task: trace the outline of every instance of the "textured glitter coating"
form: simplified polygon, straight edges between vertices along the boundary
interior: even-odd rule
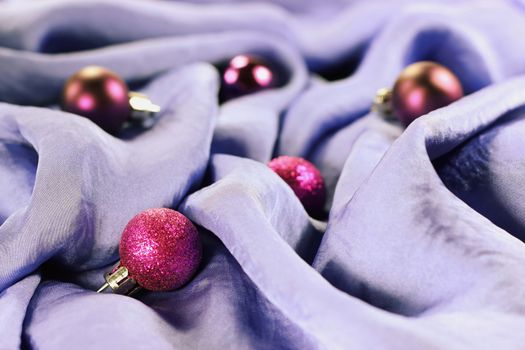
[[[198,268],[202,254],[202,248],[199,234],[192,222],[179,212],[165,208],[144,210],[130,220],[123,232],[119,248],[121,260],[121,265],[128,269],[132,278],[142,287],[154,291],[165,291],[175,289],[189,281]]]
[[[286,156],[281,156],[269,161],[268,166],[280,176],[292,189],[308,212],[312,215],[317,215],[322,213],[326,197],[326,193],[324,181],[318,169],[313,164],[302,158]]]

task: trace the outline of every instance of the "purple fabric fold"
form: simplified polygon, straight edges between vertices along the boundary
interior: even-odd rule
[[[248,1],[80,1],[49,0],[0,3],[0,297],[0,349],[118,348],[141,349],[523,349],[525,313],[524,154],[521,150],[524,138],[525,47],[520,42],[525,35],[524,6],[518,1],[359,1],[333,0],[321,2],[288,0]],[[168,292],[140,292],[135,298],[93,292],[104,282],[103,275],[117,263],[120,234],[128,221],[142,209],[166,206],[180,211],[196,224],[203,242],[203,261],[194,278],[182,288]],[[76,70],[92,63],[115,70],[133,89],[145,93],[162,109],[153,129],[132,128],[112,137],[87,119],[58,110],[59,96],[65,80]],[[406,129],[370,109],[377,89],[391,86],[404,66],[418,60],[434,60],[449,67],[460,79],[468,96],[416,120]],[[281,68],[287,78],[280,87],[219,103],[220,63],[240,53],[258,54]],[[326,221],[310,218],[293,191],[265,163],[280,154],[306,157],[320,168],[327,186]]]

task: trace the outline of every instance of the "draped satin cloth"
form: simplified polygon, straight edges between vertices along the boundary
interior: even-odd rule
[[[524,349],[525,341],[525,82],[525,5],[519,1],[380,1],[310,0],[161,2],[157,1],[8,1],[0,4],[0,316],[0,349],[65,349]],[[197,275],[184,287],[173,292],[140,294],[137,298],[93,292],[103,283],[103,275],[118,259],[119,236],[128,220],[144,208],[169,207],[179,210],[197,224],[204,244],[204,257]],[[89,63],[109,67],[163,108],[158,122],[151,130],[131,130],[114,138],[88,120],[56,109],[62,85],[70,74]],[[449,67],[460,79],[468,96],[423,117],[404,130],[369,111],[377,88],[391,86],[402,68],[419,59],[437,61]],[[212,64],[245,52],[261,54],[283,66],[290,76],[285,86],[218,104],[219,74]],[[329,197],[325,221],[310,219],[290,188],[264,164],[273,156],[283,154],[304,157],[317,164],[326,180]]]

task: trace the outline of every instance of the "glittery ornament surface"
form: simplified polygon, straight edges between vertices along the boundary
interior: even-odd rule
[[[269,161],[268,166],[275,172],[289,185],[300,200],[308,212],[312,215],[318,215],[322,212],[325,201],[326,193],[324,181],[318,169],[313,164],[302,158],[286,156],[281,156]]]
[[[130,271],[130,276],[136,280],[138,284],[149,290],[156,291],[165,291],[175,289],[188,282],[198,268],[202,254],[201,242],[197,230],[190,220],[178,212],[167,208],[159,208],[146,210],[138,214],[128,223],[123,232],[120,244],[121,265],[125,266]]]

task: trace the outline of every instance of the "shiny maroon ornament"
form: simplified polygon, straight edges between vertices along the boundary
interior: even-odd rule
[[[299,157],[281,156],[271,160],[267,165],[289,185],[301,202],[309,214],[316,216],[322,214],[326,198],[326,191],[323,177],[317,168],[311,162]]]
[[[113,72],[105,68],[98,66],[88,66],[83,68],[70,77],[65,84],[62,95],[61,107],[65,111],[83,116],[91,120],[107,132],[114,134],[118,132],[122,127],[123,123],[130,117],[131,112],[131,108],[129,103],[128,88],[125,82]]]
[[[220,95],[222,101],[253,93],[276,86],[276,82],[274,69],[262,58],[250,55],[237,55],[230,60],[227,65],[222,74],[222,83]]]
[[[392,90],[392,106],[394,114],[406,127],[417,118],[439,108],[446,106],[455,101],[463,97],[463,89],[460,81],[449,69],[437,63],[426,61],[420,61],[412,64],[405,68],[398,78]]]
[[[144,210],[131,219],[123,231],[119,247],[119,251],[121,259],[120,264],[110,273],[106,275],[106,283],[99,292],[110,286],[114,292],[122,294],[131,294],[138,286],[153,291],[166,291],[178,288],[188,282],[196,272],[202,257],[202,249],[199,234],[192,222],[179,212],[165,208]]]

